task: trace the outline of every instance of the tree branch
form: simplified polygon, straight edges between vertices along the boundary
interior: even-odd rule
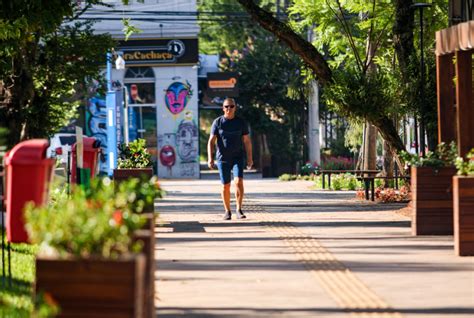
[[[374,22],[372,19],[371,22],[370,28],[368,34],[368,47],[366,50],[365,58],[364,59],[364,71],[365,73],[367,69],[371,63],[372,59],[371,56],[375,56],[375,51],[373,55],[370,55],[370,44],[372,39],[372,35],[374,28]],[[376,0],[373,0],[373,5],[372,12],[373,16],[371,17],[375,17],[376,4]],[[370,62],[369,60],[370,58]]]
[[[353,38],[352,34],[350,30],[350,27],[345,20],[344,15],[343,9],[341,5],[339,0],[336,0],[337,5],[339,10],[341,14],[341,17],[338,17],[338,16],[334,9],[330,5],[328,0],[326,0],[326,2],[329,7],[333,12],[341,24],[342,25],[347,37],[348,37],[349,43],[353,51],[355,57],[358,63],[359,69],[361,72],[363,69],[364,65],[361,59]]]
[[[273,17],[272,14],[262,9],[251,0],[237,0],[254,20],[258,22],[261,26],[272,33],[283,42],[290,47],[290,49],[300,56],[303,60],[315,73],[320,83],[323,84],[330,82],[332,79],[332,73],[322,54],[309,42],[296,33],[286,24]]]

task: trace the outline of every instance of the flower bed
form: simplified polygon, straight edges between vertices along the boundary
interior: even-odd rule
[[[411,199],[411,194],[410,190],[408,186],[403,186],[398,190],[393,188],[389,188],[377,187],[374,192],[375,200],[381,202],[385,203],[396,202],[407,202]],[[365,189],[358,189],[355,196],[359,199],[365,199]]]
[[[453,209],[452,186],[452,177],[455,173],[454,163],[457,151],[455,143],[448,144],[440,143],[437,147],[436,151],[427,153],[426,157],[422,157],[404,152],[401,153],[401,157],[411,165],[411,184],[413,205],[412,222],[412,235],[449,235],[453,234]]]
[[[36,292],[46,292],[61,308],[61,315],[84,316],[97,313],[104,317],[151,317],[154,313],[153,295],[155,290],[151,287],[154,282],[154,234],[149,230],[144,230],[145,218],[141,212],[148,210],[155,198],[162,195],[155,179],[145,181],[132,179],[115,186],[109,179],[93,180],[90,188],[75,187],[70,197],[60,197],[46,207],[29,206],[26,211],[27,229],[32,242],[39,244],[40,250],[37,260]],[[153,216],[147,222],[148,229],[154,225]],[[138,253],[142,249],[145,255]]]

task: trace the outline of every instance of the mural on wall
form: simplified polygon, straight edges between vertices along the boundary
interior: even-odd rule
[[[158,146],[158,176],[164,178],[199,178],[200,173],[199,168],[199,140],[198,117],[198,101],[192,89],[197,85],[196,80],[196,70],[190,67],[174,68],[160,68],[158,73],[157,92],[159,94],[156,99],[158,103],[156,108],[157,114]]]
[[[172,114],[176,115],[182,112],[188,103],[193,94],[190,82],[186,81],[186,84],[179,82],[175,82],[171,83],[165,91],[165,101],[167,108]]]
[[[107,171],[107,163],[106,159],[107,153],[107,138],[106,115],[106,102],[104,98],[96,97],[92,97],[89,101],[87,108],[86,121],[86,135],[95,138],[101,142],[101,147],[103,155],[105,160],[99,160],[99,171],[106,173]]]
[[[196,162],[198,155],[198,148],[199,144],[198,135],[198,129],[196,125],[193,120],[193,115],[191,111],[186,111],[184,119],[180,122],[177,128],[176,137],[176,144],[178,152],[179,157],[183,163],[187,163],[192,162]]]
[[[167,177],[172,177],[173,173],[172,169],[176,162],[176,152],[174,146],[176,143],[176,134],[167,133],[169,134],[159,135],[158,138],[159,156],[159,160],[162,165],[167,168]]]

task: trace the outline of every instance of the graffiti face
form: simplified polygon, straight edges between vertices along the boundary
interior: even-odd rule
[[[196,126],[193,121],[189,120],[182,120],[178,127],[177,136],[177,142],[178,152],[180,159],[184,162],[191,162],[196,160],[198,153],[198,130]]]
[[[89,118],[87,122],[86,130],[88,135],[97,139],[101,141],[101,147],[104,154],[107,154],[107,140],[106,133],[107,135],[106,124],[106,106],[105,99],[94,97],[89,100],[88,110],[88,114]],[[99,161],[99,167],[100,171],[106,172],[108,168],[107,161]]]
[[[174,82],[167,88],[165,98],[165,102],[168,109],[172,114],[178,114],[183,111],[192,95],[191,85],[189,83],[185,84],[178,82]]]
[[[160,161],[162,165],[170,168],[171,167],[175,164],[176,158],[175,152],[173,147],[169,145],[166,145],[162,147],[160,151]]]

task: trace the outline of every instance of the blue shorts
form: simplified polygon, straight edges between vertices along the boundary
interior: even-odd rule
[[[216,163],[218,168],[221,181],[222,184],[227,184],[231,182],[231,171],[232,171],[234,178],[239,177],[239,178],[243,178],[243,174],[244,166],[243,158],[234,158],[234,159],[227,161],[219,161]]]

